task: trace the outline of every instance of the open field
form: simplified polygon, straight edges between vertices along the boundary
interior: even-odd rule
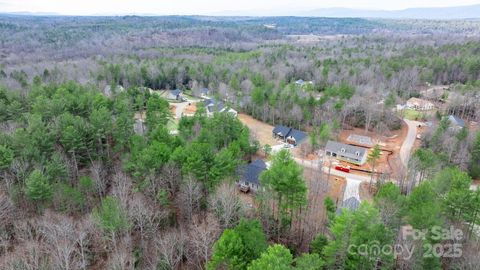
[[[268,144],[272,146],[277,145],[281,143],[272,136],[273,126],[255,119],[248,115],[240,113],[238,117],[241,122],[249,128],[252,135],[255,138],[260,142],[261,146]]]

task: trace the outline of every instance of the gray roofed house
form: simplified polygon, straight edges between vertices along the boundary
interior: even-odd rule
[[[290,133],[288,134],[287,141],[288,142],[295,145],[302,142],[303,140],[307,138],[307,134],[301,131],[295,129],[291,129]],[[292,142],[294,143],[291,143]]]
[[[177,100],[181,100],[182,95],[182,91],[180,89],[176,89],[174,90],[170,90],[169,93],[168,99]]]
[[[367,149],[362,147],[355,146],[333,141],[328,141],[326,145],[325,150],[326,155],[358,165],[362,165],[366,162],[367,156]]]
[[[449,121],[452,129],[457,130],[461,129],[465,127],[465,123],[464,120],[458,117],[453,115],[449,115],[448,118]]]
[[[276,125],[272,131],[273,136],[279,138],[288,143],[293,145],[297,145],[301,143],[306,137],[307,139],[307,135],[305,132],[284,126],[280,125]]]
[[[267,165],[266,164],[263,160],[259,159],[257,159],[251,163],[240,168],[240,172],[241,174],[239,183],[244,186],[248,186],[251,190],[256,191],[258,190],[260,186],[260,182],[259,177],[261,173],[267,169]]]
[[[209,94],[209,89],[207,88],[204,88],[200,89],[200,97],[205,98],[207,98]]]
[[[284,139],[287,137],[291,130],[292,129],[281,125],[276,125],[278,126],[275,126],[272,132],[273,132],[273,134]]]
[[[223,101],[217,101],[214,99],[206,99],[204,102],[204,104],[206,108],[207,114],[208,116],[212,116],[214,112],[223,112],[226,107]]]

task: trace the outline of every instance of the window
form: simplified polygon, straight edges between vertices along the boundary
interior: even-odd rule
[[[355,152],[356,156],[360,156],[360,152],[358,151]]]
[[[341,152],[344,153],[345,153],[345,148],[341,148]]]

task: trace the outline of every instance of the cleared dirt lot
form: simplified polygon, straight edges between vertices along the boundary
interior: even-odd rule
[[[270,125],[255,119],[252,117],[248,115],[240,113],[238,116],[239,120],[250,129],[252,136],[253,136],[259,141],[262,146],[266,144],[272,145],[271,146],[280,144],[282,142],[280,142],[273,138],[272,134],[273,126]]]
[[[339,135],[339,141],[348,144],[358,144],[348,140],[349,135],[355,134],[370,137],[374,144],[379,144],[383,150],[380,159],[377,164],[376,171],[394,174],[398,173],[398,170],[404,169],[403,168],[400,157],[400,150],[408,132],[408,126],[403,122],[400,130],[388,132],[387,136],[383,136],[377,133],[370,131],[365,132],[365,129],[355,128],[348,130],[342,130]],[[348,163],[352,168],[356,168],[366,170],[371,170],[371,166],[368,163],[361,166],[356,166]],[[364,146],[368,148],[370,146]]]

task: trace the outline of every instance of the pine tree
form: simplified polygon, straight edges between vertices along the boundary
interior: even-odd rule
[[[370,191],[371,193],[372,184],[375,172],[375,170],[376,164],[379,159],[381,155],[381,150],[379,145],[377,143],[369,154],[367,160],[368,164],[369,162],[371,166],[371,171],[370,187]]]
[[[53,194],[53,190],[51,185],[48,180],[43,174],[40,170],[34,170],[28,177],[26,180],[26,194],[30,200],[35,201],[48,201],[52,199]]]

